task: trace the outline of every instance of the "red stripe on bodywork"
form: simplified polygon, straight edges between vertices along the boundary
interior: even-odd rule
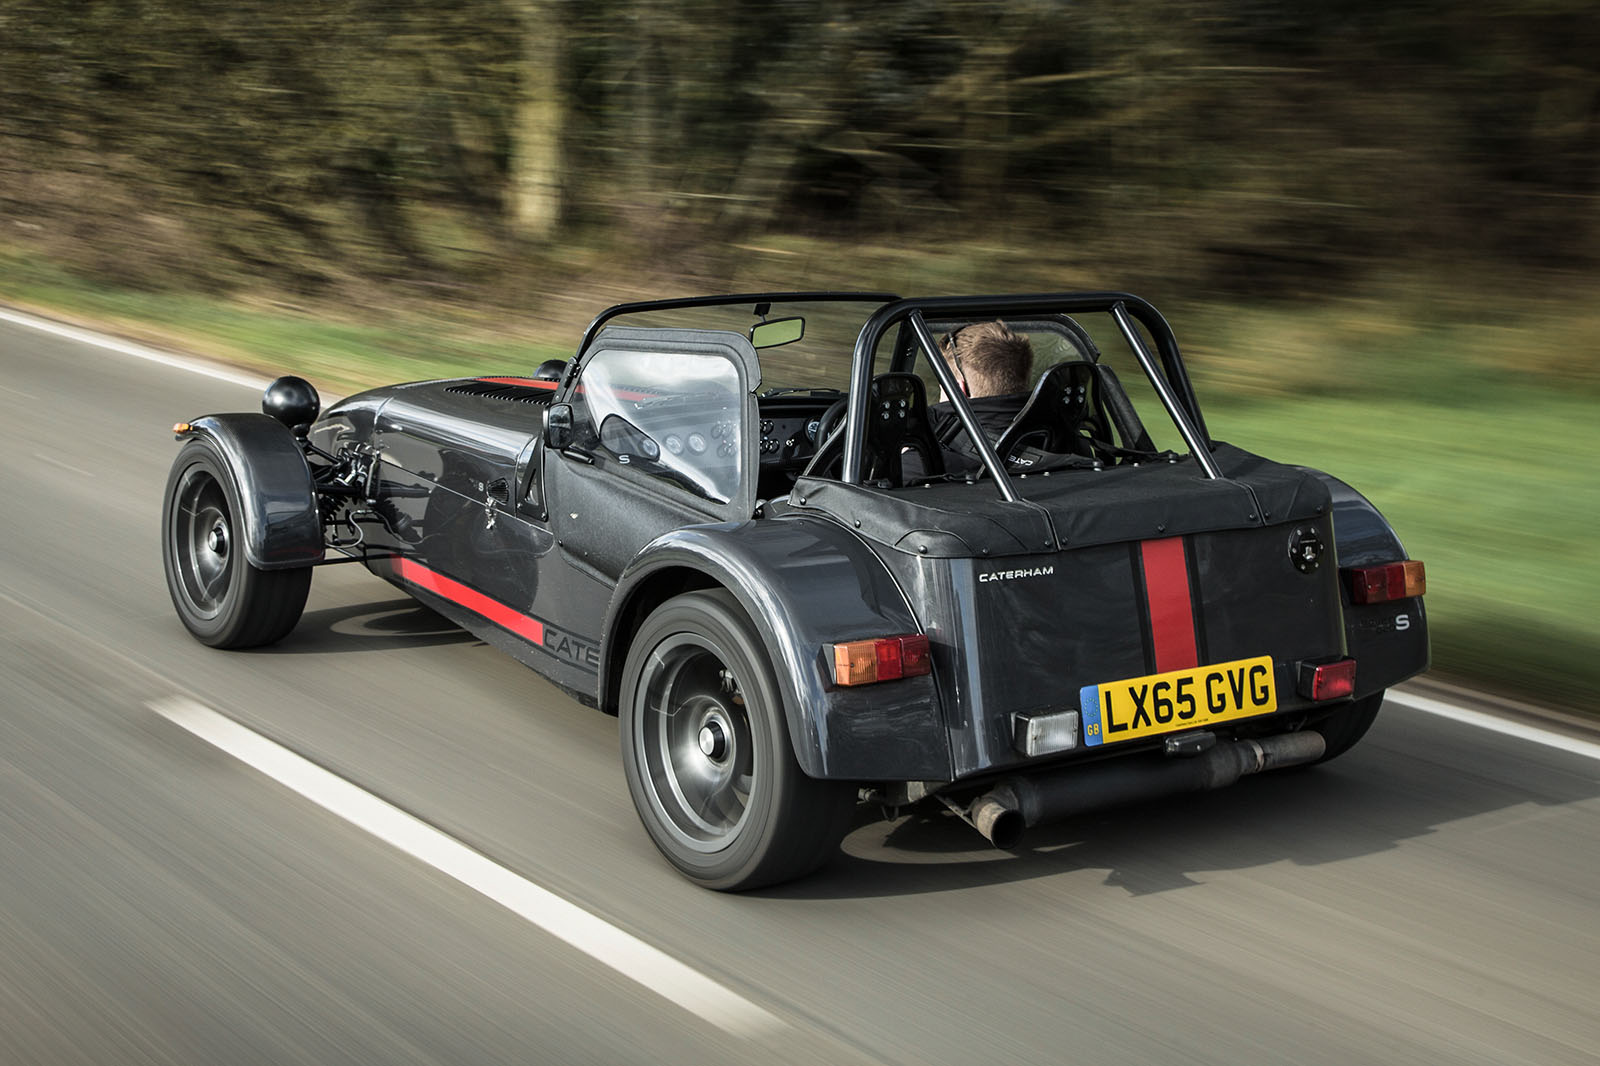
[[[509,631],[537,645],[544,644],[544,629],[542,621],[521,613],[491,598],[409,559],[400,558],[392,561],[396,575],[408,582],[467,608]]]
[[[531,387],[555,391],[559,386],[559,382],[537,379],[510,377],[482,377],[475,380],[486,383]],[[659,394],[623,389],[614,389],[613,394],[622,399],[636,402],[661,398]],[[581,385],[576,391],[581,394],[585,391]]]
[[[1193,607],[1183,537],[1141,541],[1140,548],[1151,622],[1151,632],[1156,672],[1161,673],[1198,666]]]
[[[541,379],[514,377],[483,377],[476,380],[486,383],[510,385],[550,390],[555,390],[560,382]]]

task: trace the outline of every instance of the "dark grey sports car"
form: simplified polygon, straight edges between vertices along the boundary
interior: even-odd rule
[[[713,889],[743,889],[804,875],[834,853],[857,805],[943,804],[1004,848],[1032,824],[1107,803],[1227,784],[1250,772],[1329,759],[1351,748],[1375,719],[1385,689],[1428,666],[1423,574],[1378,512],[1352,488],[1320,471],[1283,465],[1212,439],[1168,324],[1148,303],[1125,293],[1095,293],[902,299],[879,293],[763,293],[617,305],[597,316],[570,360],[519,373],[394,385],[347,398],[322,413],[314,389],[296,377],[274,382],[259,414],[215,414],[182,423],[163,515],[164,565],[177,614],[201,642],[230,649],[278,641],[298,622],[314,566],[354,560],[619,720],[624,774],[646,831],[679,871]],[[938,335],[998,317],[1032,341],[1036,380],[1021,411],[991,440],[939,351]],[[942,419],[929,416],[933,392],[945,393]]]

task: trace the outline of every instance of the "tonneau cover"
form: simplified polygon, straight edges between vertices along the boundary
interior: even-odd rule
[[[1331,499],[1325,483],[1305,471],[1271,461],[1220,442],[1211,453],[1225,477],[1209,480],[1193,459],[1012,477],[1019,503],[1003,501],[991,483],[935,483],[900,490],[801,478],[790,500],[799,508],[827,513],[880,544],[931,557],[990,557],[1267,525],[1325,514]]]

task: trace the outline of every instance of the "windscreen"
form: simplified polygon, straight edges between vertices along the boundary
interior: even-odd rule
[[[742,471],[741,427],[743,406],[737,368],[728,358],[707,354],[639,352],[601,348],[585,360],[579,386],[574,395],[574,435],[581,448],[604,450],[621,464],[717,502],[728,502],[737,493]]]

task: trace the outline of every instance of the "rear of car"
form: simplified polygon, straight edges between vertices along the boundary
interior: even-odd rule
[[[1423,585],[1420,564],[1410,563],[1371,505],[1316,471],[1279,464],[1210,438],[1170,332],[1152,307],[1122,293],[1070,296],[907,301],[886,309],[863,331],[851,393],[873,398],[854,414],[864,429],[858,450],[846,452],[838,480],[802,478],[793,501],[849,525],[875,548],[919,617],[950,740],[951,783],[908,788],[952,795],[1001,783],[1004,801],[1034,820],[1149,794],[1226,784],[1245,773],[1333,756],[1360,737],[1385,688],[1427,667],[1427,647],[1419,602],[1407,613],[1365,606],[1366,587],[1401,567],[1394,598],[1413,604]],[[977,473],[899,478],[878,452],[916,449],[917,399],[909,401],[911,431],[885,439],[878,398],[920,364],[949,397],[959,393],[928,326],[1004,316],[1065,334],[1087,335],[1067,313],[1109,313],[1150,386],[1137,417],[1114,376],[1093,371],[1111,396],[1081,438],[1097,438],[1070,464],[977,441],[968,447],[983,463]],[[1362,566],[1340,569],[1338,527],[1357,511],[1364,531]],[[881,378],[863,370],[879,342],[896,325],[910,340]],[[1169,419],[1188,449],[1155,451],[1139,420]],[[1402,647],[1352,628],[1391,616],[1412,629]],[[1101,359],[1091,343],[1077,345],[1083,362]]]
[[[1102,754],[1155,743],[1182,732],[1202,730],[1225,735],[1263,731],[1352,695],[1355,673],[1347,652],[1328,492],[1316,478],[1228,448],[1222,459],[1238,478],[1202,479],[1191,460],[1019,479],[1019,501],[972,497],[978,485],[948,484],[910,490],[814,485],[805,506],[853,516],[910,597],[926,633],[952,739],[953,768],[956,778],[1019,766],[1046,756]]]

